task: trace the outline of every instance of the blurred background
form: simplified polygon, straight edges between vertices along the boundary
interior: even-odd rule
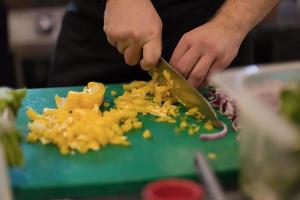
[[[46,86],[50,63],[51,63],[51,57],[60,28],[61,22],[67,2],[67,0],[0,0],[0,85],[5,85],[15,87],[21,87],[25,86],[31,88],[42,87]],[[254,59],[255,63],[265,63],[287,61],[300,60],[300,0],[281,0],[280,2],[260,25],[255,28],[251,41],[254,48]]]

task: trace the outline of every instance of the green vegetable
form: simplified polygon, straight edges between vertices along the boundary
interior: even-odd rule
[[[16,115],[17,111],[21,104],[22,99],[25,97],[26,93],[26,89],[16,89],[16,90],[6,87],[0,87],[0,112],[2,112],[5,108],[9,107],[13,112],[14,115]]]
[[[299,83],[290,85],[290,86],[282,90],[281,95],[281,103],[280,112],[289,120],[296,125],[298,125],[300,128],[300,81]]]
[[[2,144],[5,154],[9,166],[18,166],[22,165],[23,161],[23,156],[21,148],[21,136],[20,132],[16,129],[15,124],[15,120],[17,113],[18,109],[21,105],[22,100],[26,94],[26,89],[19,89],[15,90],[10,88],[4,87],[0,87],[0,143]]]
[[[2,134],[0,137],[0,141],[3,145],[5,153],[7,160],[7,164],[8,162],[9,166],[19,166],[23,164],[23,155],[22,151],[20,147],[21,141],[21,136],[18,130],[16,129],[10,131],[10,132]]]

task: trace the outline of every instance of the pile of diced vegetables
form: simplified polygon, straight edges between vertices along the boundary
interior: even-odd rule
[[[137,118],[138,114],[155,116],[158,122],[176,123],[176,118],[180,115],[178,102],[172,95],[173,86],[168,74],[164,72],[163,76],[166,81],[158,81],[158,74],[154,74],[152,80],[148,81],[133,81],[132,83],[123,85],[124,93],[114,99],[115,106],[106,111],[102,111],[98,108],[102,105],[109,107],[108,103],[103,101],[105,90],[105,86],[101,83],[91,82],[84,88],[82,92],[69,91],[66,98],[55,96],[56,108],[44,108],[43,113],[39,114],[30,108],[27,111],[27,115],[31,121],[28,125],[30,131],[26,138],[30,142],[35,142],[39,141],[43,144],[53,144],[59,147],[61,154],[85,153],[90,150],[98,150],[109,144],[114,145],[120,145],[129,146],[130,142],[125,134],[133,129],[139,129],[143,126],[142,122]],[[179,132],[186,129],[191,136],[200,130],[199,125],[187,123],[186,118],[183,118],[174,132]],[[198,120],[202,120],[206,117],[194,107],[186,112],[186,116],[193,116]],[[143,134],[143,139],[148,139],[152,137],[152,133],[146,129]],[[207,120],[204,127],[208,130],[212,130],[214,126]],[[111,95],[116,96],[116,92],[111,90]]]

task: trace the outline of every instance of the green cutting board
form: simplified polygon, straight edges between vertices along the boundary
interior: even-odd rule
[[[195,179],[196,175],[193,158],[195,154],[198,150],[202,150],[206,155],[210,152],[217,153],[217,158],[209,161],[212,167],[216,172],[219,178],[224,182],[235,180],[239,166],[238,145],[236,138],[236,134],[231,129],[226,137],[215,141],[202,141],[198,140],[199,134],[190,137],[187,132],[183,132],[178,135],[173,131],[179,124],[172,124],[155,122],[153,117],[149,116],[139,116],[143,123],[143,128],[138,130],[133,130],[127,134],[132,145],[128,147],[114,146],[108,146],[96,152],[66,156],[61,155],[56,147],[52,145],[42,145],[39,143],[30,144],[24,141],[23,147],[25,158],[25,163],[23,167],[19,168],[15,168],[10,171],[11,180],[15,196],[17,200],[28,200],[58,198],[69,197],[92,197],[104,195],[139,192],[144,185],[150,181],[163,178],[178,177],[190,178]],[[28,132],[27,126],[28,120],[25,113],[26,107],[31,107],[40,113],[44,107],[55,107],[54,98],[55,95],[65,96],[69,90],[81,91],[83,87],[70,87],[66,88],[29,89],[27,95],[19,112],[17,124],[23,134],[24,138]],[[113,98],[110,94],[110,90],[116,90],[118,95],[122,94],[122,89],[121,85],[108,85],[105,100],[113,105]],[[153,138],[149,140],[142,139],[142,133],[145,129],[149,129],[153,134]],[[218,116],[224,121],[229,125],[229,121],[222,116]],[[200,132],[205,132],[202,123]],[[184,113],[184,107],[180,109]]]

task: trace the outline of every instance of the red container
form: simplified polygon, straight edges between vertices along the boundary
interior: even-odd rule
[[[204,198],[204,192],[201,186],[195,182],[190,180],[180,179],[167,179],[165,180],[161,180],[153,182],[147,185],[143,190],[142,197],[143,195],[143,200],[203,200]]]

